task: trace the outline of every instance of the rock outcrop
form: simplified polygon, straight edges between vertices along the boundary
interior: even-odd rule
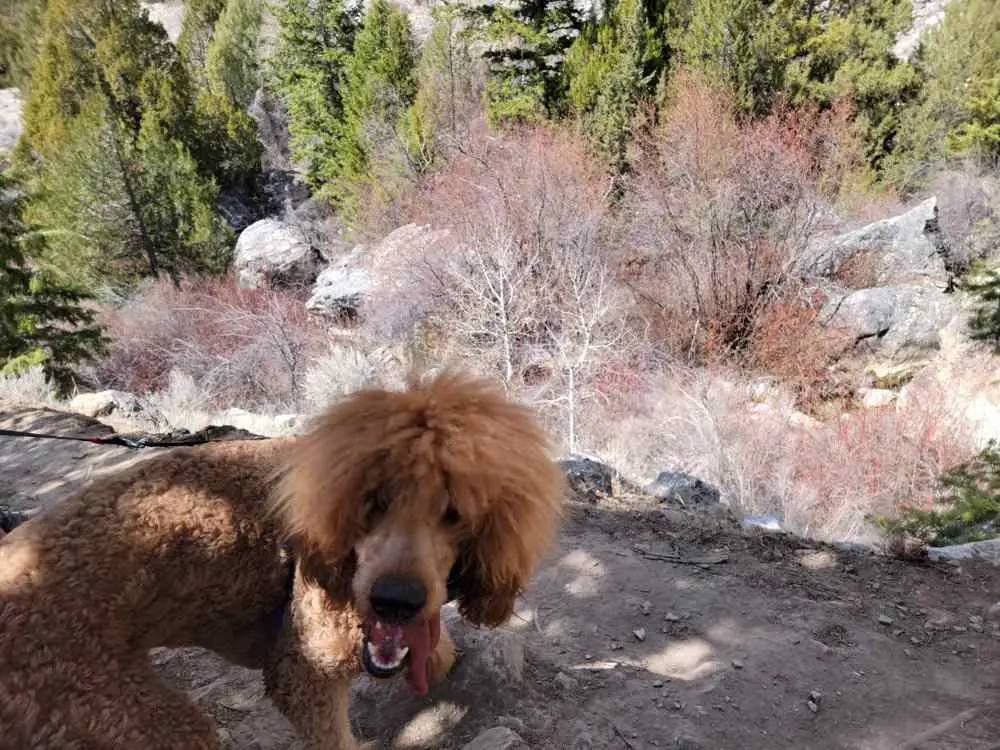
[[[245,288],[258,288],[266,285],[282,287],[308,286],[315,281],[323,265],[322,256],[299,227],[270,218],[254,222],[242,232],[237,242],[233,264],[239,285]]]

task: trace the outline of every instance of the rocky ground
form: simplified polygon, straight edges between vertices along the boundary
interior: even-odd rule
[[[394,748],[680,749],[849,748],[853,750],[924,749],[984,750],[997,747],[1000,720],[1000,570],[980,561],[912,563],[889,559],[865,550],[834,547],[739,526],[720,508],[710,513],[668,506],[648,496],[576,497],[558,544],[507,627],[495,632],[471,630],[447,614],[462,655],[451,680],[420,699],[400,687],[358,683],[352,712],[358,733]],[[229,747],[273,750],[296,747],[290,728],[265,697],[258,673],[233,667],[199,649],[159,650],[152,655],[164,677],[189,693],[217,721]],[[54,503],[95,476],[151,454],[78,443],[0,438],[1,500],[24,510]],[[109,429],[96,420],[45,410],[0,407],[0,428],[106,435]]]

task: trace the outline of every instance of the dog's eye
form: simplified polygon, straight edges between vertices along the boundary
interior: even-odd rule
[[[461,522],[461,517],[457,510],[453,506],[449,506],[446,510],[443,517],[443,522],[448,526],[454,526]]]

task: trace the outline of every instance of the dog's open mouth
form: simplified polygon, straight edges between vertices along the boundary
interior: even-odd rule
[[[437,644],[440,632],[440,614],[435,615],[402,625],[385,623],[373,618],[366,619],[363,629],[364,634],[361,657],[364,669],[372,676],[378,678],[387,678],[398,674],[404,667],[409,666],[408,682],[418,694],[426,694],[428,688],[427,661]]]

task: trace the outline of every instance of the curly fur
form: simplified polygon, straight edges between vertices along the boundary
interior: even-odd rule
[[[551,541],[559,519],[564,484],[543,433],[528,410],[507,400],[489,383],[448,373],[400,391],[362,390],[328,409],[304,438],[217,444],[172,450],[94,485],[21,526],[0,543],[0,749],[219,748],[212,722],[182,695],[160,681],[150,665],[146,651],[153,646],[203,646],[217,651],[235,663],[263,669],[268,694],[293,723],[308,748],[357,749],[347,718],[348,685],[362,668],[359,656],[371,585],[381,575],[398,572],[424,582],[428,600],[419,617],[434,618],[447,597],[445,583],[450,569],[460,570],[459,610],[472,623],[493,627],[505,621]],[[444,677],[455,659],[452,645],[443,629],[427,665],[432,682]],[[273,613],[284,606],[283,624],[275,631]]]

